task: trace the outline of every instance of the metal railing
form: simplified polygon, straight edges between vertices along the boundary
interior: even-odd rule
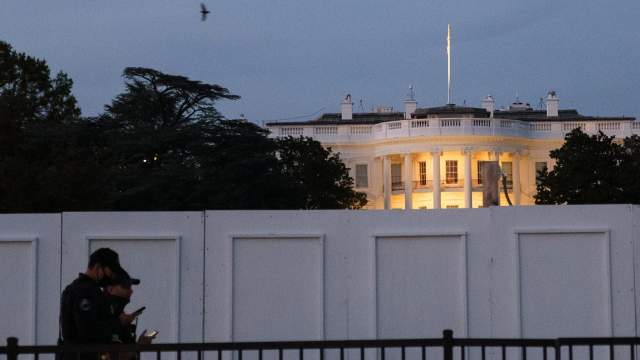
[[[413,189],[432,189],[433,187],[433,181],[431,180],[416,180],[418,181],[413,181]]]
[[[393,181],[391,185],[391,190],[394,191],[404,190],[405,188],[405,186],[404,181]]]
[[[138,344],[37,346],[19,346],[17,338],[7,338],[7,347],[0,347],[0,358],[6,356],[6,360],[21,360],[25,355],[36,360],[43,356],[62,355],[67,359],[109,358],[108,353],[111,360],[120,358],[118,354],[126,353],[133,354],[137,353],[155,360],[162,360],[163,356],[181,360],[187,358],[200,360],[212,359],[302,360],[306,359],[328,360],[425,360],[429,359],[446,360],[544,360],[605,359],[609,360],[624,359],[635,360],[636,348],[640,343],[640,338],[636,337],[529,339],[457,338],[453,338],[453,331],[444,329],[442,338],[420,339],[356,340],[262,342],[190,343],[137,345]]]

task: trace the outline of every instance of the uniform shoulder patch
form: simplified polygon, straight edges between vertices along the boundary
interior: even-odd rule
[[[91,306],[91,301],[87,298],[82,298],[79,303],[79,306],[80,310],[84,311],[88,311],[91,310],[92,304]]]

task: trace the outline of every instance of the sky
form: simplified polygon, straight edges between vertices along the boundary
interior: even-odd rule
[[[550,89],[558,92],[561,109],[574,108],[588,116],[640,116],[640,0],[603,1],[599,0],[398,0],[394,1],[372,0],[202,0],[211,12],[206,22],[200,21],[200,0],[0,0],[0,40],[8,42],[17,50],[46,60],[54,72],[65,71],[74,81],[74,93],[85,116],[98,115],[123,88],[122,70],[130,66],[148,67],[208,83],[220,84],[241,97],[240,101],[219,101],[218,108],[226,118],[239,118],[241,113],[254,122],[312,119],[323,112],[338,112],[341,99],[349,92],[355,102],[354,111],[385,105],[401,111],[410,85],[414,86],[418,107],[441,106],[447,101],[446,31],[448,22],[452,25],[453,83],[453,103],[479,106],[482,98],[490,93],[495,98],[497,107],[508,106],[517,96],[536,108]]]

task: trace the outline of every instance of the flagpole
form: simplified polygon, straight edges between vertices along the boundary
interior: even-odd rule
[[[451,26],[452,25],[448,24],[447,43],[448,68],[448,93],[447,104],[451,104]]]

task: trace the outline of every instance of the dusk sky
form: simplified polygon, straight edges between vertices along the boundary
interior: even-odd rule
[[[0,0],[0,40],[7,41],[17,50],[46,60],[54,72],[64,70],[74,81],[74,92],[85,116],[96,115],[123,89],[122,70],[128,66],[141,66],[224,86],[243,98],[235,102],[221,101],[217,106],[227,118],[237,118],[242,113],[255,122],[283,119],[305,120],[315,117],[317,112],[339,112],[339,101],[348,93],[352,94],[355,111],[360,111],[360,99],[366,111],[376,105],[388,105],[400,110],[409,86],[413,83],[419,108],[446,104],[447,91],[445,42],[447,23],[453,26],[453,99],[455,103],[479,106],[482,97],[492,93],[498,107],[508,105],[517,96],[538,108],[539,99],[552,89],[558,92],[561,108],[576,108],[584,115],[623,115],[640,117],[640,0],[597,1],[593,0],[436,0],[424,1],[274,0],[270,1],[228,0],[204,1],[211,12],[207,21],[201,23],[199,12],[200,0]]]

